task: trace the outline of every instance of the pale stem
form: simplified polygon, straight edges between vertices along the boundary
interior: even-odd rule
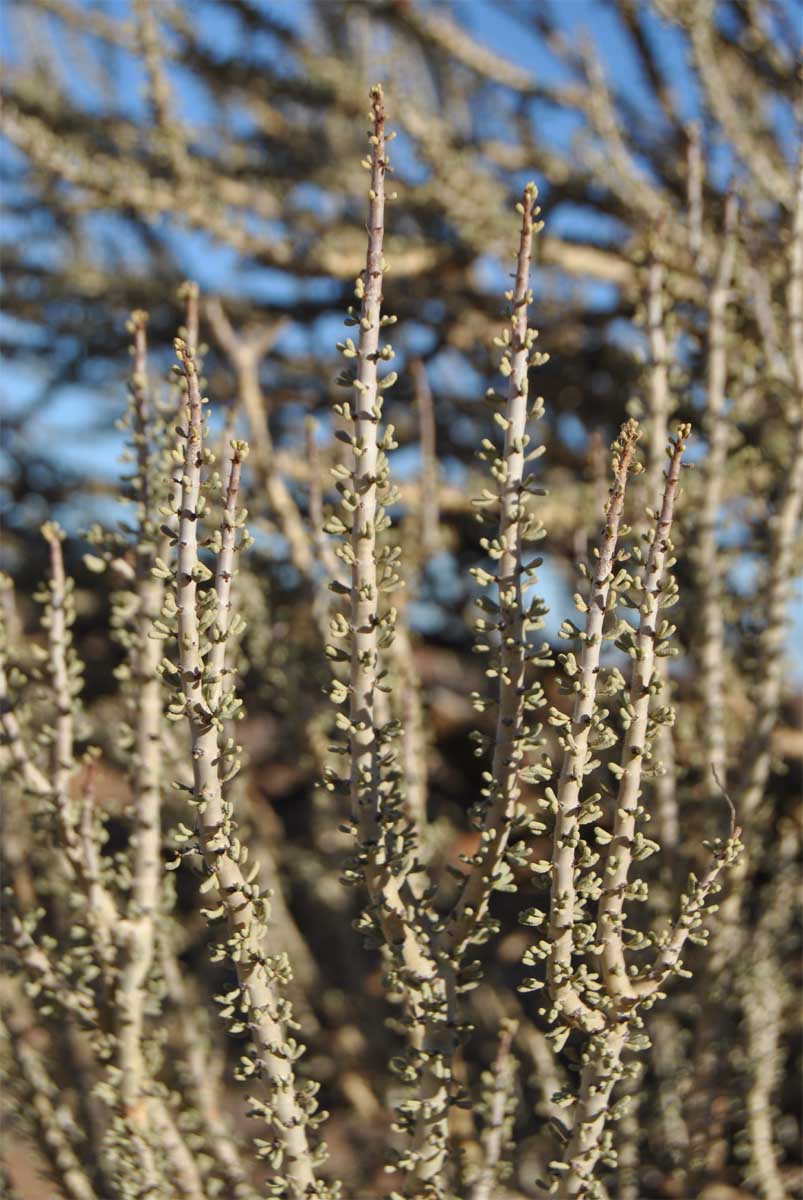
[[[647,328],[650,360],[649,377],[649,442],[645,474],[645,489],[651,503],[660,493],[671,403],[669,376],[670,354],[666,325],[665,298],[666,266],[656,244],[649,269],[648,289]],[[679,824],[676,785],[674,741],[671,726],[661,725],[656,732],[657,755],[664,772],[656,778],[655,789],[662,845],[667,857],[668,870],[679,841]],[[657,672],[662,684],[662,693],[667,699],[670,686],[667,659],[658,659]],[[690,142],[689,173],[689,219],[692,226],[692,193],[691,184],[693,171],[692,142]],[[694,256],[698,257],[702,234],[700,227],[699,238],[692,239],[698,250],[691,248]]]
[[[315,1179],[303,1112],[296,1097],[292,1060],[283,1049],[286,1041],[278,995],[261,960],[261,922],[227,832],[229,819],[217,767],[220,751],[218,730],[213,722],[204,688],[205,676],[197,608],[198,523],[203,457],[203,411],[195,363],[186,346],[178,342],[178,351],[188,391],[186,454],[180,476],[181,486],[177,575],[178,637],[180,669],[191,735],[195,799],[199,804],[197,828],[201,851],[209,871],[214,875],[221,901],[228,917],[230,937],[243,944],[235,965],[240,988],[248,1001],[247,1018],[265,1080],[268,1103],[275,1133],[285,1149],[285,1168],[296,1198],[304,1197],[306,1188],[314,1195]]]
[[[410,365],[414,383],[414,393],[418,412],[421,459],[419,505],[421,528],[421,557],[424,562],[437,550],[439,541],[438,462],[437,458],[435,413],[432,393],[425,365],[415,358]]]
[[[751,864],[755,851],[752,845],[756,817],[764,797],[771,766],[772,737],[777,718],[785,671],[789,598],[793,579],[795,550],[803,509],[803,154],[802,150],[797,179],[796,199],[789,253],[789,275],[786,294],[794,399],[791,460],[778,510],[769,520],[768,574],[764,599],[765,625],[759,637],[758,659],[761,667],[755,698],[755,714],[742,758],[741,783],[737,797],[739,811],[748,832],[746,851],[735,865],[731,890],[723,905],[713,944],[714,968],[719,969],[736,954],[741,937],[741,911]]]
[[[587,603],[586,625],[579,658],[579,686],[572,714],[570,729],[557,788],[557,811],[554,830],[549,935],[550,947],[548,975],[552,1000],[566,1021],[578,1024],[589,1031],[602,1028],[603,1015],[588,1006],[572,982],[572,962],[576,908],[575,854],[580,834],[580,797],[588,755],[588,740],[594,711],[602,645],[602,634],[614,569],[628,473],[639,434],[635,422],[623,426],[621,449],[608,503],[605,527]]]
[[[632,714],[625,736],[620,759],[621,775],[616,799],[613,838],[608,847],[603,886],[598,912],[598,929],[602,947],[600,959],[601,974],[609,997],[616,1000],[631,996],[624,955],[622,936],[623,910],[635,838],[637,811],[641,794],[642,765],[645,753],[660,609],[660,592],[667,557],[672,548],[669,541],[683,454],[690,429],[684,426],[675,442],[666,481],[660,513],[653,534],[643,579],[643,593],[629,698]]]
[[[131,902],[128,917],[116,927],[116,939],[123,953],[117,1000],[118,1060],[121,1072],[121,1095],[128,1119],[137,1127],[150,1109],[141,1103],[148,1081],[143,1045],[147,985],[153,963],[155,921],[159,909],[161,876],[162,684],[157,670],[161,655],[160,642],[149,635],[162,607],[164,583],[152,576],[153,548],[148,549],[148,524],[154,517],[149,483],[150,469],[148,449],[148,403],[146,314],[138,311],[132,315],[134,341],[133,400],[133,429],[140,481],[139,503],[142,511],[137,552],[136,583],[139,604],[136,620],[136,647],[133,653],[136,696],[134,795],[135,825],[132,837],[133,851]]]
[[[562,1200],[586,1195],[601,1152],[601,1142],[613,1089],[621,1074],[621,1057],[627,1037],[625,1024],[619,1024],[594,1037],[586,1052],[581,1077],[580,1090],[574,1114],[572,1135],[565,1153],[565,1160],[570,1170],[560,1178],[557,1195]]]
[[[532,186],[525,189],[512,304],[509,389],[505,411],[504,476],[499,486],[500,515],[497,539],[502,549],[497,568],[500,637],[501,641],[496,725],[491,771],[494,793],[482,823],[486,837],[481,860],[469,873],[445,927],[446,943],[452,951],[460,948],[485,916],[508,843],[512,819],[521,791],[520,776],[525,699],[526,648],[522,575],[522,526],[526,494],[524,479],[528,409],[528,370],[532,349],[528,326],[535,190]]]
[[[726,774],[726,739],[724,709],[725,628],[722,589],[722,566],[717,529],[723,498],[723,486],[728,453],[729,423],[725,412],[728,360],[728,337],[725,317],[730,296],[736,253],[737,201],[732,193],[726,201],[724,238],[709,303],[709,333],[707,377],[706,428],[708,452],[704,468],[704,483],[699,522],[697,557],[699,580],[702,634],[700,653],[700,691],[703,709],[703,717],[706,787],[713,793],[715,775],[724,781]]]
[[[472,1189],[471,1200],[493,1200],[493,1192],[497,1179],[497,1169],[503,1151],[509,1104],[514,1081],[516,1063],[512,1053],[512,1044],[516,1031],[516,1021],[506,1021],[500,1033],[497,1051],[492,1070],[493,1079],[488,1116],[482,1139],[483,1161],[481,1172]]]

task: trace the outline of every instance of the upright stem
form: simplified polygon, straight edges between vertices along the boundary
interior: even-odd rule
[[[649,350],[649,413],[648,442],[645,472],[645,489],[651,504],[660,493],[663,463],[665,458],[670,408],[669,366],[670,362],[665,307],[666,266],[656,246],[654,246],[648,273],[647,318],[647,331]]]
[[[512,1044],[517,1028],[516,1021],[506,1019],[500,1032],[497,1052],[491,1072],[491,1081],[487,1118],[482,1138],[483,1162],[480,1174],[474,1184],[471,1194],[471,1200],[493,1200],[493,1192],[498,1176],[498,1168],[504,1149],[506,1136],[510,1136],[510,1103],[515,1074],[516,1062],[512,1052]]]
[[[75,723],[74,711],[76,703],[69,662],[72,581],[66,577],[62,548],[63,532],[54,522],[47,522],[41,531],[50,545],[51,572],[49,605],[47,615],[50,671],[56,711],[53,747],[51,797],[55,805],[59,831],[67,860],[84,892],[87,904],[87,919],[97,950],[107,991],[111,995],[114,957],[113,936],[116,914],[113,902],[100,876],[94,857],[94,843],[85,836],[81,826],[81,813],[73,795],[76,766],[74,751]]]
[[[202,402],[194,359],[187,345],[178,341],[176,346],[187,389],[188,402],[184,460],[181,467],[176,594],[180,674],[191,738],[194,787],[199,845],[208,873],[213,876],[229,926],[228,951],[234,963],[247,1022],[254,1041],[265,1097],[260,1110],[272,1129],[278,1146],[283,1150],[284,1169],[294,1200],[317,1195],[313,1159],[306,1132],[306,1115],[299,1102],[285,1027],[288,1007],[277,992],[275,971],[264,953],[264,902],[242,873],[242,855],[232,838],[230,806],[224,799],[219,768],[222,759],[217,712],[220,700],[222,672],[217,663],[211,675],[204,662],[198,608],[198,580],[204,577],[198,555],[202,468],[205,462]],[[237,484],[230,479],[216,582],[218,634],[225,637],[228,627],[228,593],[231,581],[232,514]],[[236,448],[232,460],[232,476],[238,473],[242,452]],[[212,663],[218,658],[212,646]]]
[[[803,148],[801,148],[797,178],[796,197],[789,253],[789,274],[787,288],[787,308],[792,367],[793,409],[790,465],[779,507],[770,521],[769,575],[765,595],[765,625],[760,638],[759,656],[761,668],[756,704],[756,718],[745,758],[747,769],[746,782],[741,799],[741,810],[746,822],[752,818],[761,801],[769,773],[772,729],[776,719],[784,674],[784,654],[787,626],[787,609],[794,568],[794,547],[803,509]]]
[[[602,643],[602,634],[613,576],[627,479],[640,431],[632,420],[623,427],[620,437],[613,481],[606,512],[606,523],[587,603],[586,625],[579,662],[579,683],[557,789],[557,809],[553,845],[549,935],[548,974],[552,999],[566,1021],[591,1031],[602,1028],[603,1019],[600,1013],[589,1007],[573,983],[574,924],[576,917],[575,857],[580,831],[580,796],[588,755],[588,741],[595,704]]]
[[[621,1057],[627,1039],[626,1025],[621,1023],[592,1038],[584,1056],[579,1095],[573,1116],[573,1131],[564,1156],[569,1170],[561,1176],[557,1193],[560,1200],[586,1196],[601,1150],[601,1142],[613,1089],[616,1083],[621,1077]]]
[[[671,404],[669,377],[670,356],[665,307],[666,267],[656,244],[653,250],[648,279],[648,315],[647,326],[650,362],[649,369],[649,442],[645,473],[646,493],[651,504],[660,494]],[[662,772],[655,781],[655,790],[662,847],[666,856],[667,874],[671,876],[672,865],[679,840],[679,830],[674,745],[671,725],[661,725],[656,732],[657,757],[662,765]],[[659,659],[656,665],[665,698],[670,688],[667,659]],[[694,191],[691,187],[693,164],[690,145],[689,171],[690,189],[689,217],[691,228],[695,229],[693,217]],[[692,240],[693,245],[702,243],[701,221],[703,215],[699,212],[700,232]],[[694,253],[696,259],[699,255],[699,248]]]
[[[736,801],[748,832],[747,850],[735,867],[731,893],[724,901],[713,947],[714,969],[721,969],[727,961],[735,961],[742,935],[741,911],[751,867],[755,864],[755,819],[764,797],[771,766],[772,734],[777,718],[785,669],[785,651],[788,623],[788,604],[794,572],[795,547],[803,511],[803,149],[798,170],[796,197],[789,253],[789,272],[786,297],[792,367],[793,413],[791,460],[778,509],[769,519],[768,572],[763,596],[764,626],[759,636],[757,656],[760,672],[755,695],[755,712],[750,733],[741,760],[740,785]]]
[[[154,957],[155,922],[159,907],[161,873],[162,685],[158,670],[162,650],[159,641],[150,636],[162,607],[164,582],[152,575],[155,530],[148,447],[148,406],[146,314],[138,311],[132,314],[134,345],[134,370],[132,382],[134,438],[140,484],[138,499],[141,513],[136,568],[136,589],[139,599],[136,627],[134,678],[136,705],[134,795],[135,821],[133,836],[132,892],[129,917],[117,927],[117,939],[124,953],[118,993],[118,1032],[122,1098],[129,1120],[141,1121],[148,1108],[140,1103],[148,1080],[143,1044],[147,984]]]
[[[42,530],[50,548],[50,607],[48,615],[48,638],[50,654],[50,667],[56,711],[52,763],[52,787],[63,838],[68,851],[80,857],[78,846],[78,818],[71,790],[71,779],[75,769],[73,700],[67,660],[68,648],[68,629],[66,613],[68,584],[65,574],[62,547],[63,533],[55,524],[49,523]]]
[[[704,485],[701,507],[697,553],[701,604],[702,643],[700,650],[700,683],[703,714],[705,760],[705,786],[712,795],[716,789],[716,779],[725,779],[727,761],[724,705],[725,626],[722,591],[722,568],[717,529],[722,504],[724,476],[728,451],[729,425],[725,412],[728,337],[725,320],[730,294],[735,261],[737,204],[732,193],[726,201],[724,239],[709,302],[709,332],[706,425],[708,452],[704,470]]]
[[[351,542],[352,554],[351,618],[352,634],[351,669],[351,796],[362,828],[363,840],[375,845],[380,841],[380,816],[377,805],[380,792],[379,748],[374,721],[374,709],[378,654],[378,583],[376,557],[377,480],[377,370],[382,296],[385,189],[385,115],[380,91],[371,93],[375,127],[372,139],[367,258],[362,280],[359,350],[355,388],[353,484],[355,507],[352,514]],[[381,892],[382,872],[375,862],[370,871]]]
[[[494,469],[499,481],[499,530],[492,550],[497,566],[499,652],[496,724],[491,771],[492,796],[483,818],[483,839],[481,852],[465,882],[446,924],[445,937],[450,950],[460,949],[483,922],[509,840],[512,820],[521,791],[520,772],[524,750],[526,701],[525,674],[527,655],[523,545],[528,528],[527,493],[524,472],[527,459],[529,368],[532,361],[539,365],[546,358],[532,352],[536,333],[528,328],[528,313],[533,236],[541,226],[535,222],[537,191],[534,184],[528,184],[518,207],[522,215],[514,288],[510,297],[512,308],[510,334],[505,330],[506,356],[509,384],[502,425],[504,429],[504,450]]]
[[[381,468],[378,429],[381,412],[378,377],[384,262],[385,177],[387,166],[384,102],[380,86],[371,90],[372,117],[367,258],[365,268],[357,287],[361,299],[352,424],[352,468],[348,489],[351,525],[348,557],[351,561],[349,731],[350,753],[350,795],[363,855],[365,882],[374,914],[386,942],[404,968],[413,1048],[422,1055],[418,1107],[413,1134],[413,1155],[407,1184],[414,1194],[435,1195],[445,1162],[448,1099],[439,1021],[435,1022],[435,1006],[443,1012],[443,990],[429,949],[402,894],[400,878],[393,866],[386,837],[388,820],[384,774],[379,668],[380,590],[389,577],[387,567],[379,576],[377,535],[381,517],[379,491]],[[430,997],[429,1016],[424,1015]]]
[[[420,493],[421,555],[423,562],[437,550],[439,536],[438,483],[438,465],[436,443],[436,425],[433,398],[425,365],[417,358],[409,364],[414,380],[415,398],[418,411],[421,454]]]
[[[675,442],[666,481],[661,509],[652,538],[643,580],[643,593],[629,696],[630,720],[621,750],[619,786],[614,808],[615,814],[613,838],[607,855],[603,890],[598,908],[598,927],[602,945],[600,960],[601,974],[609,998],[616,1000],[632,996],[624,956],[622,930],[624,903],[633,850],[636,844],[636,819],[641,790],[642,767],[647,747],[647,727],[653,688],[653,674],[659,634],[660,592],[667,555],[671,552],[670,535],[683,455],[691,426],[682,426]]]

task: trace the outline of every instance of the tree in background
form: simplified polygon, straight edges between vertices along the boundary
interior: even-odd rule
[[[193,1040],[157,1065],[159,1040],[179,1048],[187,1019],[235,988],[227,968],[206,964],[191,871],[178,872],[174,944],[162,948],[135,918],[155,891],[162,830],[142,817],[142,798],[157,799],[136,717],[142,681],[165,761],[182,761],[180,738],[164,735],[148,632],[166,601],[145,579],[162,553],[158,500],[176,407],[192,388],[191,355],[177,391],[155,383],[144,357],[144,320],[127,312],[147,308],[151,347],[171,345],[178,281],[191,273],[203,290],[183,289],[183,344],[196,354],[216,405],[213,440],[248,435],[247,492],[255,545],[240,565],[238,605],[250,627],[238,637],[250,767],[238,790],[262,890],[274,889],[272,935],[294,968],[289,988],[331,1116],[327,1134],[346,1194],[380,1194],[387,1130],[387,1035],[376,951],[359,952],[350,920],[372,941],[394,941],[337,881],[349,841],[336,827],[350,816],[334,786],[324,649],[335,617],[325,582],[344,587],[342,566],[321,531],[349,532],[328,485],[330,466],[347,492],[354,439],[329,351],[365,256],[364,103],[370,82],[382,75],[397,130],[385,248],[397,383],[384,402],[401,452],[386,448],[400,494],[388,503],[408,587],[392,594],[396,628],[377,724],[402,729],[395,744],[404,800],[388,828],[436,879],[481,854],[483,831],[466,832],[466,814],[502,768],[489,757],[496,719],[470,648],[471,564],[493,585],[494,535],[481,543],[474,517],[495,495],[473,467],[475,450],[494,458],[489,411],[478,400],[497,380],[493,343],[512,250],[508,199],[535,173],[546,227],[536,243],[535,283],[545,450],[538,503],[555,588],[577,589],[578,564],[592,563],[608,472],[605,453],[627,411],[644,422],[644,475],[630,484],[635,538],[650,529],[643,508],[659,503],[666,437],[677,420],[695,425],[679,521],[674,659],[657,657],[644,797],[664,854],[644,858],[651,905],[626,936],[636,954],[675,912],[678,875],[697,864],[701,840],[723,834],[730,803],[744,839],[707,950],[683,951],[695,978],[643,1017],[652,1048],[618,1090],[631,1099],[608,1148],[589,1121],[609,1194],[625,1197],[712,1195],[725,1184],[775,1198],[799,1193],[794,1075],[779,1070],[799,1052],[796,881],[800,747],[789,684],[786,612],[798,563],[803,461],[803,207],[799,198],[796,45],[791,5],[727,3],[591,4],[591,35],[547,4],[503,6],[500,20],[538,65],[528,70],[486,44],[484,6],[313,3],[300,22],[288,8],[247,3],[92,5],[37,0],[11,8],[5,110],[7,315],[4,340],[12,380],[33,360],[47,370],[7,419],[9,567],[19,576],[18,609],[7,603],[11,692],[25,727],[37,721],[37,643],[24,652],[14,628],[34,625],[31,593],[46,564],[24,544],[43,517],[94,518],[114,485],[61,469],[58,456],[25,436],[42,411],[76,393],[97,412],[97,435],[118,412],[125,337],[133,338],[131,446],[144,525],[109,538],[94,528],[89,568],[75,557],[75,637],[87,665],[83,715],[59,713],[52,736],[80,756],[98,741],[105,757],[79,766],[98,829],[72,851],[68,791],[78,760],[44,781],[61,823],[59,835],[97,921],[89,961],[65,957],[75,1024],[10,1018],[23,1117],[67,1188],[68,1151],[99,1197],[112,1178],[157,1188],[162,1167],[125,1124],[106,1168],[72,1130],[105,1128],[104,1049],[77,1032],[91,999],[126,1059],[129,1115],[141,1092],[165,1150],[183,1164],[186,1195],[256,1186],[218,1114],[216,1057]],[[474,1118],[451,1104],[421,1134],[409,1108],[400,1123],[435,1146],[431,1180],[404,1153],[418,1185],[493,1190],[497,1162],[511,1157],[515,1187],[532,1196],[571,1138],[581,1036],[551,1029],[530,996],[515,997],[528,934],[513,931],[524,892],[534,922],[547,899],[524,868],[553,830],[533,824],[496,882],[493,912],[506,934],[479,940],[484,980],[465,1000],[480,1035],[459,1052],[443,1098],[474,1097]],[[52,1003],[31,915],[42,905],[41,932],[64,950],[70,908],[50,877],[48,851],[16,816],[8,850],[16,952],[32,987]],[[559,634],[580,639],[547,687],[547,749],[556,765],[558,820],[577,742],[571,708],[584,632],[568,622]],[[597,750],[606,764],[634,724],[639,697],[619,695],[614,664],[642,660],[637,626],[615,630],[620,659],[609,660],[613,732],[592,707]],[[109,967],[112,915],[100,877],[134,855],[128,968]],[[530,821],[551,782],[533,741],[522,794]],[[396,1066],[438,1112],[440,1090],[425,1060]],[[54,1097],[72,1075],[100,1088],[56,1112]],[[76,678],[51,614],[49,663]],[[560,954],[547,954],[554,1009],[564,1004]],[[466,1154],[463,1184],[444,1175],[449,1143]],[[50,603],[59,581],[57,532],[49,529]],[[489,1063],[484,1126],[475,1076]],[[19,782],[14,730],[6,727],[8,767]],[[182,812],[163,796],[165,836]],[[357,854],[356,883],[378,871]],[[560,911],[552,913],[550,941],[560,947]],[[406,818],[420,833],[414,850],[405,843]],[[478,719],[477,759],[464,747]],[[348,317],[355,337],[363,296]],[[634,835],[604,826],[624,845]]]

